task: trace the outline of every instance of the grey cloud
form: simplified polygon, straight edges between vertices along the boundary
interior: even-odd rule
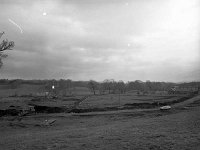
[[[186,10],[187,18],[183,18],[183,14],[176,12],[190,2],[185,1],[177,6],[177,0],[173,2],[153,0],[149,1],[145,0],[125,1],[131,4],[127,7],[124,1],[116,0],[107,1],[103,0],[85,0],[81,1],[77,0],[59,1],[29,1],[25,0],[13,1],[8,1],[2,0],[0,3],[0,18],[1,30],[6,32],[5,38],[15,41],[16,46],[12,52],[8,52],[8,58],[4,60],[4,65],[1,72],[2,77],[7,78],[71,78],[77,80],[86,80],[91,79],[102,80],[106,78],[111,78],[127,80],[139,79],[144,80],[148,79],[153,80],[173,80],[175,81],[187,79],[197,79],[198,65],[190,67],[200,62],[191,62],[192,59],[198,60],[199,56],[193,58],[195,52],[198,52],[197,47],[198,42],[196,33],[199,33],[198,24],[193,17],[188,17],[196,14],[189,8]],[[25,30],[22,35],[17,28],[8,22],[9,17],[17,22]],[[178,9],[170,9],[170,5],[175,3],[174,7]],[[44,11],[47,12],[46,16],[41,15]],[[191,22],[191,27],[188,29],[188,22]],[[189,37],[190,33],[195,35]],[[169,15],[169,8],[172,12]],[[177,18],[182,24],[176,21]],[[188,49],[193,51],[189,53]]]

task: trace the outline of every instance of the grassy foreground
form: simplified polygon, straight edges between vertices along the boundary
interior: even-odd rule
[[[28,150],[26,149],[35,150],[35,149],[42,150],[77,150],[82,149],[89,150],[87,149],[112,150],[120,149],[145,150],[163,150],[172,149],[189,150],[193,149],[197,150],[200,149],[200,100],[198,97],[194,102],[171,110],[167,112],[160,112],[159,110],[149,111],[130,111],[117,113],[85,114],[41,114],[34,116],[26,116],[20,122],[17,120],[12,122],[12,117],[2,117],[0,121],[0,131],[1,135],[0,140],[0,149],[7,150]],[[51,119],[56,119],[56,122],[51,126],[43,126],[41,125],[45,120],[49,120]]]

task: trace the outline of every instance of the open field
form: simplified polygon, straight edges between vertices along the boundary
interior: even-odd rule
[[[142,108],[153,108],[172,103],[176,103],[183,99],[184,100],[188,98],[190,98],[189,97],[182,95],[183,96],[173,95],[159,95],[155,94],[151,95],[138,95],[134,93],[123,94],[119,95],[117,94],[95,95],[91,95],[90,93],[89,97],[88,97],[84,99],[85,95],[87,95],[88,94],[81,95],[84,93],[80,92],[82,93],[75,96],[68,96],[55,98],[55,99],[42,96],[17,96],[5,97],[0,99],[0,110],[3,110],[8,109],[11,107],[16,107],[27,110],[30,106],[43,106],[51,108],[56,107],[56,110],[46,112],[68,112],[74,108],[79,109],[83,112],[94,111],[98,111],[115,110],[119,108],[122,109]],[[38,112],[44,112],[42,110]]]
[[[17,87],[12,88],[7,86],[0,86],[0,97],[16,96],[27,95],[35,95],[40,92],[45,92],[45,87],[42,85],[33,85],[27,84],[24,84],[20,85],[20,86],[16,88]]]
[[[200,0],[78,0],[0,0],[0,150],[200,150],[200,35]]]
[[[47,90],[46,90],[44,85],[36,85],[26,84],[22,84],[16,88],[17,87],[13,88],[12,88],[8,86],[4,86],[0,85],[0,97],[19,96],[36,96],[45,92],[47,92]],[[68,90],[70,91],[72,95],[82,95],[80,96],[85,95],[92,94],[88,88],[84,87],[75,87]]]
[[[92,96],[88,98],[79,105],[80,108],[96,108],[113,107],[122,106],[126,104],[139,103],[145,103],[162,102],[167,102],[176,100],[184,96],[179,96],[161,95],[138,95],[134,93],[132,94],[124,94],[120,95],[116,94],[103,95],[97,96]]]
[[[192,149],[196,150],[200,148],[200,96],[198,96],[193,103],[188,104],[178,108],[175,108],[166,112],[160,112],[159,110],[139,111],[125,111],[112,113],[92,114],[89,113],[85,114],[68,114],[64,113],[56,114],[40,114],[32,116],[26,116],[20,121],[16,120],[12,121],[13,117],[2,117],[0,121],[0,130],[1,134],[0,141],[0,148],[6,150],[14,149],[18,150],[35,149],[61,150],[67,149],[71,150],[88,149],[103,149],[107,150],[126,149],[154,150],[179,149],[181,150]],[[51,126],[46,126],[42,124],[46,121],[44,120],[56,119],[56,122]]]
[[[178,149],[182,150],[191,149],[196,149],[200,148],[200,97],[199,95],[193,98],[191,96],[181,95],[156,94],[140,95],[136,93],[116,94],[92,95],[87,88],[78,87],[74,90],[76,95],[57,97],[59,98],[50,98],[42,96],[37,96],[25,94],[19,95],[2,96],[0,100],[0,110],[11,109],[15,108],[26,109],[30,106],[34,106],[35,109],[39,107],[39,111],[22,116],[17,114],[8,114],[0,116],[0,149],[7,150],[44,150],[62,150],[97,149],[114,150],[118,149],[165,150]],[[171,104],[172,109],[168,111],[160,111],[159,107],[165,104]],[[72,109],[80,113],[70,113]],[[38,92],[38,88],[34,88],[33,92]],[[84,98],[87,94],[89,97]],[[17,89],[19,92],[23,90]]]

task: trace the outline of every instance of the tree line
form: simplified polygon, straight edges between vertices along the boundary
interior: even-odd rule
[[[104,81],[100,82],[94,80],[86,81],[74,81],[70,79],[63,79],[57,80],[53,79],[43,80],[28,80],[18,79],[12,80],[4,79],[0,79],[0,85],[10,85],[12,88],[16,88],[22,84],[38,85],[42,85],[48,91],[52,89],[52,86],[54,86],[56,90],[61,91],[67,90],[69,91],[76,87],[85,87],[89,89],[94,95],[100,94],[124,94],[124,93],[133,91],[138,92],[147,93],[150,91],[168,91],[173,87],[178,85],[180,87],[200,87],[200,82],[177,83],[167,82],[159,82],[145,81],[145,82],[138,80],[125,82],[121,80],[117,81],[113,79],[105,79]]]
[[[121,81],[116,81],[112,79],[107,79],[102,82],[97,82],[93,80],[90,80],[87,85],[89,89],[90,89],[93,94],[99,93],[100,94],[114,94],[118,93],[123,94],[130,91],[142,92],[144,93],[150,91],[167,91],[175,85],[175,83],[163,82],[154,82],[148,81],[144,82],[139,80],[133,81],[123,82],[125,81],[119,80]]]

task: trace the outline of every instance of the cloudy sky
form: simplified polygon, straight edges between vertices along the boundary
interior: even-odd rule
[[[172,81],[178,82],[183,81],[193,81],[200,80],[200,0],[56,0],[15,0],[0,0],[0,30],[6,33],[1,39],[6,38],[15,42],[15,47],[13,51],[7,52],[9,58],[3,59],[4,65],[0,71],[0,78],[46,79],[59,78],[78,80],[86,80],[93,79],[99,81],[106,79],[111,79],[129,81],[131,80]]]

